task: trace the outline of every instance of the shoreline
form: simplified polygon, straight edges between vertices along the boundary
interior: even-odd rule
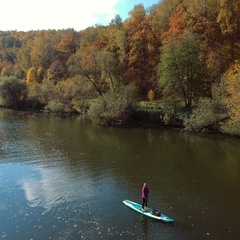
[[[200,131],[192,131],[188,130],[182,125],[167,125],[162,122],[162,121],[152,118],[150,113],[146,111],[141,111],[140,112],[144,112],[145,116],[149,116],[148,121],[141,119],[136,119],[136,114],[135,116],[135,120],[134,120],[123,125],[119,124],[120,125],[100,125],[103,126],[107,127],[128,128],[134,128],[134,127],[138,128],[167,129],[176,130],[180,132],[184,132],[203,136],[223,136],[233,138],[240,139],[240,137],[236,135],[233,135],[227,134],[217,131],[204,130]],[[53,116],[63,118],[76,118],[80,117],[87,120],[87,121],[92,122],[92,121],[87,118],[86,115],[79,114],[75,113],[71,114],[61,114],[57,113],[47,112],[43,110],[21,109],[18,110],[1,106],[0,107],[0,111],[5,110],[14,114],[15,115],[19,115],[24,116],[22,115],[39,116],[50,116],[48,117]]]

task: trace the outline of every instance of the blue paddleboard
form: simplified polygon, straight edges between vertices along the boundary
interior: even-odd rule
[[[142,205],[139,204],[131,201],[129,200],[125,200],[124,199],[123,204],[126,206],[130,208],[139,213],[151,218],[162,221],[166,223],[174,223],[174,220],[171,218],[170,218],[162,213],[161,214],[160,216],[157,216],[153,214],[153,209],[149,208],[148,208],[144,211],[142,211]]]

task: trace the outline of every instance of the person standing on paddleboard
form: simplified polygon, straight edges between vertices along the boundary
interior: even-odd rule
[[[147,210],[147,206],[148,200],[149,190],[147,185],[148,184],[144,183],[142,189],[142,210],[143,212],[146,208]]]

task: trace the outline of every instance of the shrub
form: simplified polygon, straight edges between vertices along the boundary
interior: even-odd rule
[[[59,101],[57,100],[52,100],[48,102],[47,106],[45,106],[44,110],[47,111],[49,111],[54,113],[63,114],[71,114],[72,112],[72,108],[71,104],[67,104]]]
[[[198,105],[199,106],[194,109],[192,114],[189,119],[185,120],[184,124],[187,130],[200,131],[205,130],[203,129],[219,130],[220,126],[225,119],[228,117],[227,110],[224,104],[219,101],[218,101],[211,99],[205,98],[201,98]]]
[[[34,104],[38,99],[38,103],[45,107],[44,110],[56,113],[64,114],[77,113],[75,112],[81,113],[85,112],[87,107],[87,103],[86,99],[90,97],[92,91],[92,87],[87,82],[77,78],[73,79],[69,79],[65,81],[58,81],[55,85],[54,80],[43,80],[41,84],[33,84],[29,85],[29,98]]]
[[[122,87],[116,92],[107,93],[95,100],[91,103],[88,111],[88,115],[91,120],[100,124],[107,125],[122,125],[128,121],[131,115],[136,108],[136,105],[134,93],[134,89],[130,86],[125,86],[127,87]]]
[[[232,122],[233,121],[228,121],[228,122],[220,127],[221,132],[232,135],[240,136],[240,121]]]
[[[20,108],[24,105],[26,98],[27,98],[28,90],[26,83],[22,80],[17,79],[15,76],[10,76],[12,77],[4,77],[0,78],[0,94],[2,98],[3,102],[2,104],[7,107]]]

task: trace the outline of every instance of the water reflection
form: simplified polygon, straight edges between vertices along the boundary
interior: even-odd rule
[[[65,175],[61,174],[61,175],[55,171],[49,170],[45,170],[37,169],[38,173],[37,172],[38,177],[29,177],[18,180],[25,193],[26,198],[28,202],[30,207],[44,207],[47,211],[56,205],[60,204],[73,197],[67,190],[68,189],[67,184],[70,182],[66,179]]]
[[[33,167],[29,173],[30,178],[25,176],[27,176],[26,171],[21,177],[18,182],[21,186],[24,191],[27,200],[30,207],[44,207],[46,211],[54,207],[63,203],[72,202],[77,200],[83,202],[88,200],[95,196],[96,192],[103,187],[102,184],[105,184],[105,180],[103,179],[103,175],[100,177],[88,172],[86,168],[83,167],[84,171],[79,170],[77,174],[70,171],[63,163],[62,167],[37,167]],[[108,187],[115,183],[113,182],[108,183]],[[109,176],[107,181],[111,181],[111,177]],[[98,183],[95,181],[98,180]]]

